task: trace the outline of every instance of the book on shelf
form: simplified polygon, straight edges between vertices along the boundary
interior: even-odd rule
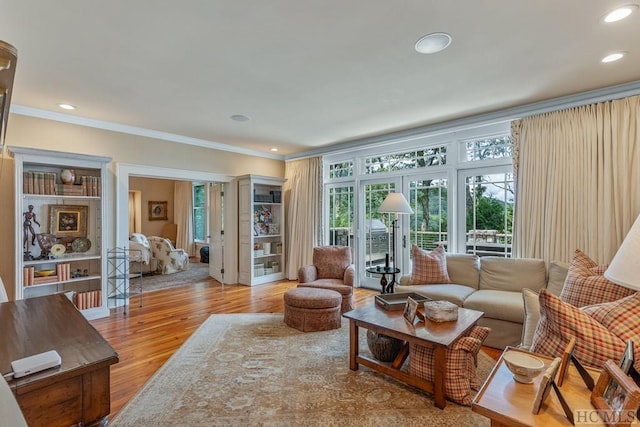
[[[56,184],[57,174],[53,172],[25,171],[23,173],[23,192],[26,194],[33,194],[52,195],[56,194]]]
[[[86,195],[85,190],[82,186],[78,185],[66,184],[56,184],[56,194],[60,195],[81,196]]]
[[[85,195],[97,197],[101,195],[101,186],[100,177],[90,176],[85,175],[80,178],[81,185],[85,190]]]

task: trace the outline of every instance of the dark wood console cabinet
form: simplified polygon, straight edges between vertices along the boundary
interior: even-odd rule
[[[0,337],[0,369],[3,375],[11,371],[11,361],[54,349],[60,354],[62,362],[60,368],[54,368],[8,382],[29,426],[106,425],[110,409],[110,366],[118,362],[118,355],[114,350],[75,307],[63,293],[8,302],[0,304],[0,323],[2,330]]]

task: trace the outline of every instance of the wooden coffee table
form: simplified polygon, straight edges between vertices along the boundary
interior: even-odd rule
[[[457,321],[439,323],[428,320],[413,325],[406,321],[402,311],[388,311],[374,304],[370,304],[348,312],[342,315],[350,320],[350,370],[358,370],[360,364],[383,373],[433,395],[435,406],[442,409],[446,406],[445,384],[446,380],[446,349],[460,337],[477,323],[484,313],[469,309],[459,308]],[[405,341],[405,345],[392,363],[381,362],[365,355],[359,355],[359,331],[360,327]],[[433,382],[411,375],[401,369],[409,353],[409,343],[434,348],[434,378]]]

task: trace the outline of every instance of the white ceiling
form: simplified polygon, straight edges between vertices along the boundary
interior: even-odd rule
[[[282,155],[315,150],[333,144],[509,108],[548,99],[640,80],[640,12],[616,24],[605,24],[600,20],[608,10],[637,0],[333,0],[311,1],[289,0],[171,0],[57,0],[0,0],[0,38],[18,48],[18,61],[12,101],[15,107],[62,112],[56,105],[64,101],[76,105],[75,116],[152,130],[267,153],[271,147],[278,147]],[[432,56],[415,53],[413,44],[425,34],[442,31],[451,34],[454,40],[448,49]],[[628,51],[627,57],[615,63],[601,64],[599,59],[613,51]],[[229,118],[236,113],[251,117],[249,122],[236,122]]]

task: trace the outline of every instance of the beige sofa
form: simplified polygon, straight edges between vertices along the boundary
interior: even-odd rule
[[[490,256],[486,257],[464,254],[446,254],[447,268],[451,284],[422,284],[410,285],[410,276],[403,276],[394,292],[414,292],[428,297],[434,300],[446,300],[463,307],[481,311],[485,313],[478,324],[492,329],[484,344],[491,347],[502,348],[508,345],[517,346],[521,342],[523,323],[525,315],[522,288],[529,288],[537,292],[543,288],[547,288],[556,295],[560,294],[567,272],[567,264],[551,263],[548,273],[543,260],[526,258],[516,259]]]

